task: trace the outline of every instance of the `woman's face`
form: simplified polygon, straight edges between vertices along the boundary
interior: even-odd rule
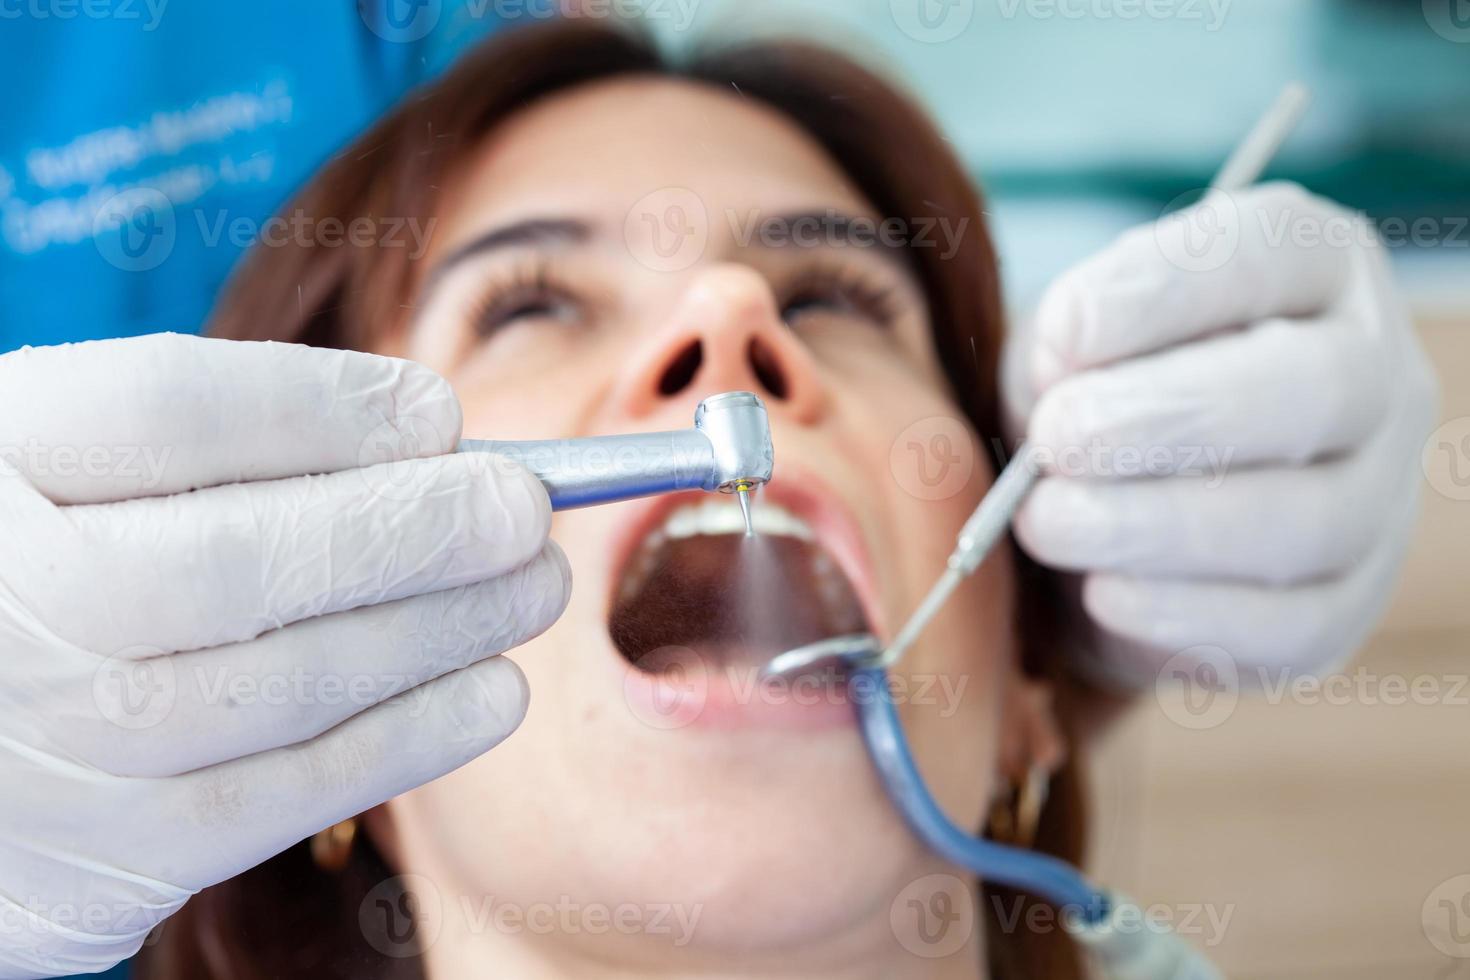
[[[883,220],[815,141],[777,113],[736,93],[658,78],[628,78],[575,89],[537,104],[500,127],[445,188],[422,294],[393,349],[451,378],[463,406],[466,438],[545,439],[689,428],[699,400],[731,389],[756,391],[769,407],[776,477],[755,503],[764,533],[754,542],[739,537],[735,499],[695,493],[557,514],[552,531],[576,575],[568,612],[549,632],[510,654],[529,678],[532,705],[521,729],[491,754],[390,804],[387,848],[398,868],[435,881],[452,921],[472,905],[481,919],[444,926],[525,955],[678,960],[870,956],[895,942],[889,906],[910,881],[941,868],[914,843],[876,783],[839,683],[762,687],[755,671],[772,653],[831,633],[870,628],[888,637],[924,594],[992,475],[972,443],[933,446],[959,458],[926,458],[931,434],[963,417],[947,395],[922,294],[898,249],[852,241],[852,219]],[[1013,674],[1011,568],[997,557],[965,586],[905,661],[897,696],[921,766],[948,812],[963,825],[978,827],[995,781],[1004,693]],[[633,909],[630,927],[507,927],[485,903],[501,908]],[[920,468],[973,466],[974,473],[937,500]]]

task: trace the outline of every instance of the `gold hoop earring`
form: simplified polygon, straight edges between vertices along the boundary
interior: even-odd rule
[[[310,848],[313,861],[322,871],[338,872],[347,866],[358,831],[358,819],[354,817],[338,823],[314,835],[311,839]]]
[[[1049,795],[1050,774],[1043,766],[1033,765],[1028,768],[1025,778],[1012,784],[1010,791],[992,805],[989,823],[989,836],[998,842],[1028,848],[1034,844],[1041,814]]]

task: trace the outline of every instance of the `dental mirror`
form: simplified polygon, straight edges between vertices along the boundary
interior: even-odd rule
[[[880,656],[881,648],[876,638],[870,634],[851,634],[825,639],[783,652],[767,663],[761,670],[762,679],[793,676],[821,669],[849,668],[857,664],[875,660]]]

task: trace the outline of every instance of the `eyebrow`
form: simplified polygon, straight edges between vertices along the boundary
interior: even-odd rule
[[[848,214],[831,209],[787,213],[762,220],[744,233],[752,246],[779,248],[805,247],[813,232],[819,237],[816,247],[847,247],[867,249],[877,246],[874,253],[906,270],[911,270],[911,258],[907,253],[910,234],[906,223],[900,241],[894,241],[890,232],[882,231],[891,220]]]
[[[592,237],[592,228],[586,222],[574,219],[548,218],[533,218],[493,229],[456,248],[433,268],[426,279],[426,289],[436,283],[456,267],[471,259],[488,253],[515,248],[578,244]]]

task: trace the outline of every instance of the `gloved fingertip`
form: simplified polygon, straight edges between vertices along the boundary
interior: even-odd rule
[[[412,361],[401,360],[395,362],[399,371],[393,392],[396,409],[403,416],[421,420],[440,437],[439,452],[453,452],[458,445],[462,434],[462,409],[449,381],[427,367]]]
[[[1075,572],[1099,567],[1114,549],[1112,515],[1107,512],[1089,486],[1080,481],[1050,478],[1039,482],[1014,521],[1017,538],[1030,556],[1041,564],[1062,570]]]
[[[545,550],[549,557],[554,563],[562,587],[556,613],[558,618],[565,610],[570,600],[573,586],[573,572],[569,561],[563,549],[554,541],[548,539]]]
[[[1032,391],[1039,396],[1070,371],[1070,359],[1066,353],[1071,344],[1079,312],[1075,290],[1063,279],[1051,287],[1044,296],[1035,313],[1031,347],[1026,367]]]
[[[1027,436],[1033,446],[1047,451],[1043,458],[1048,456],[1053,460],[1066,450],[1087,445],[1095,436],[1090,423],[1090,413],[1088,401],[1078,396],[1071,385],[1065,383],[1054,387],[1042,396],[1033,411]]]
[[[465,702],[476,712],[471,723],[478,725],[476,734],[493,739],[492,746],[517,729],[524,718],[529,706],[529,687],[523,672],[513,661],[503,656],[494,656],[464,669]]]
[[[506,457],[477,453],[462,455],[478,478],[477,489],[486,505],[486,520],[482,526],[486,534],[494,539],[492,543],[517,564],[523,564],[536,556],[547,542],[552,520],[552,507],[547,489],[536,476],[519,463]]]
[[[1083,582],[1082,595],[1083,608],[1091,619],[1106,630],[1134,640],[1144,640],[1137,624],[1147,619],[1149,613],[1145,592],[1136,581],[1126,576],[1111,574],[1091,574]]]

